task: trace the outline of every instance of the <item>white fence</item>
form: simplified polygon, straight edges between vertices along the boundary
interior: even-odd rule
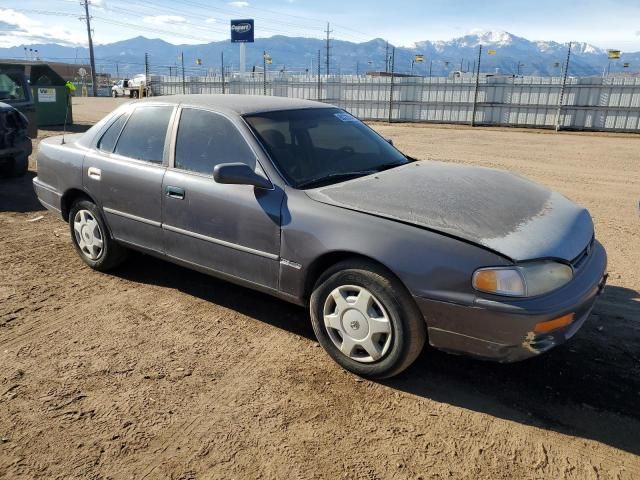
[[[198,94],[215,93],[263,94],[317,100],[337,105],[362,119],[403,122],[459,123],[470,124],[472,120],[476,85],[475,77],[449,78],[395,77],[335,76],[318,78],[313,76],[277,76],[264,81],[262,76],[225,79],[224,85],[221,77],[189,77],[169,76],[151,76],[150,81],[155,95],[166,95],[184,93]],[[559,109],[562,86],[562,77],[481,77],[478,86],[474,124],[522,127],[554,128],[557,120],[561,129],[640,132],[640,77],[608,77],[568,78],[562,98],[562,105]]]

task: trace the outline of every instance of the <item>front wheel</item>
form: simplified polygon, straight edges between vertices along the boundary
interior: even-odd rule
[[[110,237],[103,218],[97,206],[89,200],[80,200],[73,205],[69,215],[69,225],[73,244],[83,261],[92,268],[101,271],[107,271],[119,265],[126,258],[126,250]]]
[[[112,91],[112,96],[113,98],[117,98],[118,96],[118,95],[117,91],[113,90]]]
[[[370,378],[386,378],[396,375],[411,365],[420,353],[426,340],[426,328],[424,319],[410,295],[398,279],[390,272],[376,264],[363,261],[341,262],[324,273],[318,281],[311,296],[310,305],[312,325],[318,341],[332,358],[344,368],[358,375]]]

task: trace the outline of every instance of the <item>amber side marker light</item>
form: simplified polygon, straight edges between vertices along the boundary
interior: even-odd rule
[[[552,320],[541,322],[536,324],[534,328],[534,333],[547,333],[552,331],[566,326],[572,323],[574,319],[575,313],[570,313]]]

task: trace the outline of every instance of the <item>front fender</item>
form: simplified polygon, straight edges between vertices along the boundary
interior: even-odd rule
[[[481,247],[422,228],[367,214],[321,203],[311,199],[299,190],[288,189],[282,213],[281,257],[283,266],[281,270],[280,290],[299,299],[304,298],[307,276],[314,273],[310,268],[318,258],[332,252],[344,252],[370,258],[388,268],[401,280],[412,295],[460,303],[472,303],[476,296],[471,286],[471,274],[478,268],[489,265],[510,265],[509,260]]]

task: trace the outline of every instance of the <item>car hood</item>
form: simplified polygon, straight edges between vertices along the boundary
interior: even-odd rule
[[[433,230],[483,246],[516,261],[544,258],[556,258],[570,261],[576,258],[589,243],[593,235],[593,224],[588,211],[559,194],[519,176],[500,170],[431,161],[420,161],[372,175],[341,183],[307,191],[307,195],[317,201],[411,224]]]

